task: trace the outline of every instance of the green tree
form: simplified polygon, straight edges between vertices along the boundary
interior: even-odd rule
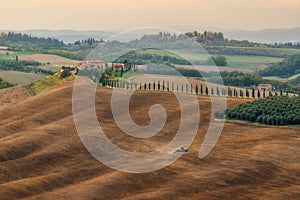
[[[227,60],[225,56],[218,55],[216,56],[212,56],[211,59],[215,64],[217,66],[227,66]]]

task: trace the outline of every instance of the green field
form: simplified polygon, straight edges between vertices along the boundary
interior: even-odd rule
[[[268,50],[272,51],[281,52],[288,54],[300,54],[300,49],[288,48],[276,48],[262,47],[264,46],[258,47],[242,47],[230,46],[226,46],[226,48],[242,49],[253,49]]]
[[[0,54],[0,60],[8,60],[15,59],[17,55],[18,56],[29,55],[34,54],[31,52],[9,52],[8,56],[7,54]]]
[[[268,66],[272,64],[280,62],[283,58],[272,57],[262,56],[255,56],[235,55],[223,55],[226,57],[228,65],[226,66],[235,68],[249,71],[253,72],[258,69],[262,65],[266,65]],[[205,62],[209,57],[209,55],[193,53],[181,53],[180,55],[189,60],[193,62],[197,62],[197,61],[201,62]],[[217,56],[215,55],[210,55],[213,56]]]
[[[266,65],[268,66],[275,63],[282,61],[282,58],[271,57],[259,56],[247,56],[237,55],[234,55],[230,56],[224,56],[227,58],[228,66],[235,68],[251,71],[254,71],[258,69],[262,65]]]
[[[228,67],[232,67],[235,68],[249,71],[253,72],[258,69],[262,65],[269,65],[280,62],[283,58],[272,57],[262,56],[258,56],[236,55],[224,55],[227,59]],[[217,56],[215,55],[202,54],[192,51],[186,50],[179,52],[174,52],[173,56],[171,51],[171,53],[165,50],[154,50],[150,49],[150,50],[146,49],[148,50],[139,50],[135,52],[139,53],[143,53],[156,54],[162,56],[166,55],[185,58],[187,60],[193,63],[202,62],[202,63],[207,61],[208,60],[210,56]],[[297,51],[300,53],[300,49],[281,49],[287,51],[289,51],[287,50],[294,51],[295,54]]]
[[[0,77],[4,80],[10,83],[14,84],[18,84],[31,83],[40,79],[46,76],[44,75],[31,73],[27,73],[14,71],[0,71]]]

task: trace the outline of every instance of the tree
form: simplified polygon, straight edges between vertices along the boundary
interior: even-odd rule
[[[209,91],[207,86],[206,85],[205,94],[208,95],[209,93]]]
[[[225,56],[218,55],[216,56],[212,56],[211,59],[215,64],[217,66],[227,66],[227,60]]]
[[[246,97],[249,98],[249,92],[247,88],[246,91]]]
[[[200,92],[202,96],[203,93],[203,87],[201,83],[200,88]]]
[[[244,98],[243,97],[243,92],[244,91],[240,90],[240,97]]]

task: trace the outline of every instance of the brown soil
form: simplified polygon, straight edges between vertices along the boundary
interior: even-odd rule
[[[199,96],[199,104],[201,111],[200,127],[197,136],[189,150],[181,158],[171,165],[158,171],[141,174],[133,174],[116,171],[102,164],[91,156],[80,141],[75,128],[72,113],[72,82],[66,84],[36,96],[32,96],[28,89],[18,87],[0,90],[0,103],[10,98],[10,102],[0,106],[0,199],[86,199],[300,199],[300,185],[299,128],[266,126],[260,125],[249,125],[245,123],[226,123],[220,139],[211,153],[203,159],[198,159],[198,153],[208,126],[210,111],[210,98]],[[131,103],[131,113],[134,120],[141,125],[149,123],[148,108],[154,103],[162,103],[166,108],[169,117],[165,127],[158,135],[145,140],[132,138],[121,132],[114,122],[110,109],[110,89],[99,88],[96,100],[96,105],[101,125],[108,136],[115,144],[127,150],[141,152],[148,152],[169,142],[177,131],[180,113],[177,100],[170,94],[166,92],[156,92],[154,96],[152,92],[138,91],[133,97]],[[228,99],[228,106],[232,107],[246,101],[246,99]]]

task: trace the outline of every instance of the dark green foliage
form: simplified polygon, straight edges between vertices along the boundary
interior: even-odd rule
[[[64,47],[65,45],[63,42],[53,38],[49,38],[35,37],[32,36],[27,34],[17,33],[11,32],[7,32],[9,33],[4,33],[2,37],[0,37],[0,44],[3,45],[7,45],[12,43],[17,44],[33,44],[41,46],[60,47]]]
[[[300,74],[298,77],[289,81],[288,82],[288,83],[296,85],[300,85]]]
[[[160,81],[158,81],[158,92],[160,89]]]
[[[177,55],[171,53],[165,52],[166,54],[170,54],[168,55],[160,55],[153,53],[146,53],[148,52],[142,53],[138,53],[134,51],[131,51],[117,58],[114,62],[118,63],[122,63],[127,60],[134,64],[139,65],[141,65],[149,63],[169,63],[181,65],[190,65],[190,63],[186,60],[182,58]]]
[[[213,63],[217,66],[227,66],[227,60],[225,56],[218,55],[216,56],[212,56],[211,59],[208,60],[208,64],[213,64]],[[212,61],[214,62],[211,62]]]
[[[240,97],[241,97],[245,96],[243,94],[243,92],[244,91],[240,90]]]
[[[247,88],[246,91],[246,97],[249,98],[249,92]]]
[[[6,88],[14,86],[14,85],[9,83],[5,81],[0,78],[0,89]]]
[[[274,76],[283,77],[287,77],[300,73],[300,54],[296,54],[296,55],[289,56],[289,57],[285,59],[281,62],[275,65],[269,67],[263,70],[259,71],[259,74],[262,76]]]
[[[218,111],[214,113],[214,115],[216,118],[223,119],[226,115],[227,110],[221,110],[223,111]]]
[[[227,111],[227,117],[230,119],[244,120],[252,122],[256,122],[264,124],[273,125],[291,125],[300,124],[300,97],[275,96],[264,99],[260,99],[240,105],[234,108]]]
[[[203,92],[203,87],[201,83],[200,88],[200,93],[202,96]]]
[[[207,86],[205,89],[205,94],[208,95],[209,94],[209,90]]]
[[[50,70],[47,70],[36,67],[39,65],[41,65],[41,63],[33,61],[25,61],[7,60],[0,60],[0,70],[8,71],[10,70],[23,72],[32,73],[37,73],[42,74],[51,75],[54,73]]]

